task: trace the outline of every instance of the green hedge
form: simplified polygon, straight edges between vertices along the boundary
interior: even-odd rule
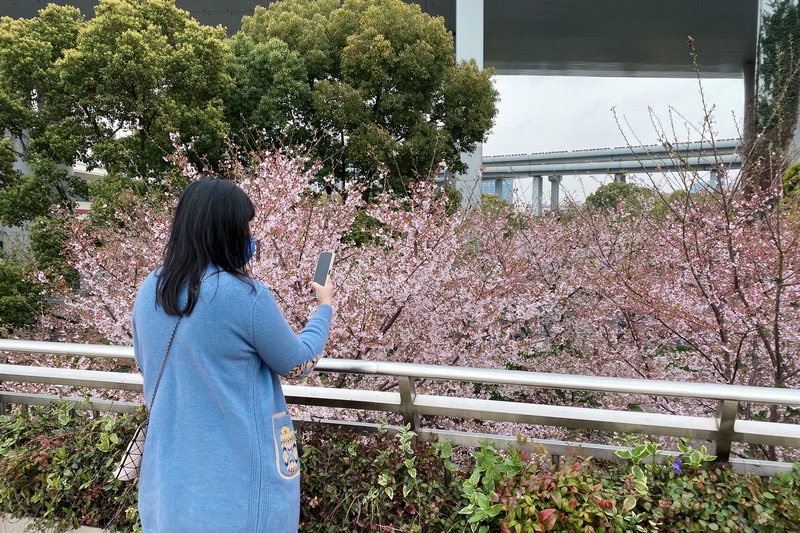
[[[525,452],[501,451],[487,445],[456,460],[448,442],[432,446],[413,442],[413,433],[405,430],[393,436],[385,432],[368,435],[347,434],[305,425],[298,433],[303,452],[301,530],[321,533],[386,531],[516,533],[545,531],[592,532],[674,532],[697,531],[749,532],[800,531],[800,463],[789,476],[764,480],[714,466],[704,451],[681,446],[681,458],[669,465],[652,464],[658,446],[637,441],[619,455],[628,460],[617,463],[571,458],[554,467],[548,455],[533,456]],[[0,512],[21,516],[35,516],[38,531],[64,531],[80,525],[108,527],[110,531],[139,531],[135,487],[112,479],[111,473],[139,418],[107,415],[95,419],[69,402],[0,416]]]

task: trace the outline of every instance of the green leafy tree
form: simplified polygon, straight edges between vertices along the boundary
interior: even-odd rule
[[[86,183],[66,170],[78,160],[92,167],[103,166],[117,177],[114,187],[98,187],[110,200],[119,188],[129,188],[137,179],[151,185],[170,167],[164,156],[173,153],[171,133],[178,134],[182,142],[192,143],[191,157],[212,161],[220,152],[227,125],[224,119],[222,96],[233,87],[228,71],[228,52],[224,30],[200,25],[171,0],[100,0],[95,9],[96,16],[86,22],[77,8],[48,5],[33,19],[13,19],[6,17],[0,20],[0,127],[9,137],[0,146],[0,221],[15,226],[47,213],[55,202],[67,206],[73,198],[88,196]],[[6,164],[10,159],[25,162],[29,170],[20,173]]]
[[[3,256],[0,260],[0,328],[18,329],[33,325],[42,312],[46,305],[44,298],[41,294],[42,287],[28,280],[25,274],[24,264]]]
[[[798,106],[800,102],[800,14],[796,0],[772,0],[769,9],[763,13],[759,38],[759,62],[757,74],[757,100],[755,104],[755,130],[759,134],[751,139],[746,139],[745,182],[744,194],[749,196],[760,190],[765,190],[776,184],[776,179],[785,171],[793,156],[788,149],[793,137],[798,115]]]
[[[70,287],[77,287],[79,283],[79,275],[77,271],[66,263],[63,252],[69,241],[63,225],[64,221],[58,217],[39,217],[29,225],[29,251],[35,259],[35,269],[44,274],[51,279],[56,279]],[[57,287],[56,292],[60,293],[61,287]]]
[[[466,170],[459,153],[473,151],[493,125],[498,94],[491,81],[492,70],[479,70],[474,62],[455,62],[452,34],[447,31],[441,18],[431,18],[416,5],[394,0],[318,0],[284,0],[270,4],[269,8],[257,7],[252,17],[244,17],[241,30],[231,40],[236,88],[226,99],[227,117],[235,133],[248,131],[252,126],[263,130],[275,143],[310,144],[338,180],[364,179],[375,189],[387,189],[402,192],[407,183],[436,171],[443,160],[454,173]]]
[[[640,213],[642,207],[643,201],[653,196],[653,191],[648,188],[625,182],[612,182],[603,185],[596,191],[586,198],[585,205],[590,207],[607,211],[615,209],[621,205]]]
[[[790,166],[784,174],[782,178],[783,194],[787,201],[786,206],[790,209],[797,209],[800,198],[800,194],[797,193],[800,191],[800,162],[796,162]]]
[[[227,125],[223,119],[222,96],[231,89],[231,79],[227,72],[227,52],[223,27],[202,26],[185,11],[177,8],[173,0],[101,0],[95,9],[96,14],[80,31],[74,48],[68,49],[56,64],[75,111],[74,122],[81,134],[80,155],[87,162],[104,165],[111,171],[128,171],[140,176],[157,176],[169,167],[163,157],[173,153],[170,133],[178,133],[182,141],[193,143],[195,153],[213,156],[219,154]]]
[[[51,3],[32,19],[13,19],[6,17],[0,18],[0,128],[6,135],[0,143],[0,222],[7,225],[18,225],[48,212],[52,204],[58,202],[68,206],[71,198],[85,194],[85,183],[69,174],[64,166],[73,164],[77,155],[71,106],[64,89],[57,63],[67,49],[74,48],[83,19],[77,8],[55,6]],[[17,160],[26,163],[29,171],[24,173],[12,167]]]

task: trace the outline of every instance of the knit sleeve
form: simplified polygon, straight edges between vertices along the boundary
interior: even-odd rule
[[[258,297],[254,306],[252,320],[254,347],[264,362],[276,373],[286,378],[297,379],[304,377],[312,370],[321,357],[328,336],[333,310],[329,305],[321,305],[302,331],[297,335],[287,322],[270,291],[266,288]]]

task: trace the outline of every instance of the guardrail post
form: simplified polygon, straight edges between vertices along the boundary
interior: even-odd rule
[[[414,379],[407,376],[398,376],[399,389],[401,400],[401,409],[404,425],[410,425],[411,431],[416,431],[420,424],[419,420],[419,416],[416,412],[413,404],[416,394]]]
[[[722,462],[728,462],[730,454],[735,422],[737,417],[739,405],[737,401],[727,400],[720,400],[716,413],[716,419],[718,430],[718,436],[716,441],[714,454],[717,456],[717,461]]]

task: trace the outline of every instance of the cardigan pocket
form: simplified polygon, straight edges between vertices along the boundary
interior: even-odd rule
[[[273,416],[273,433],[275,444],[277,469],[281,476],[288,479],[296,477],[299,473],[299,452],[290,414],[284,411]]]

